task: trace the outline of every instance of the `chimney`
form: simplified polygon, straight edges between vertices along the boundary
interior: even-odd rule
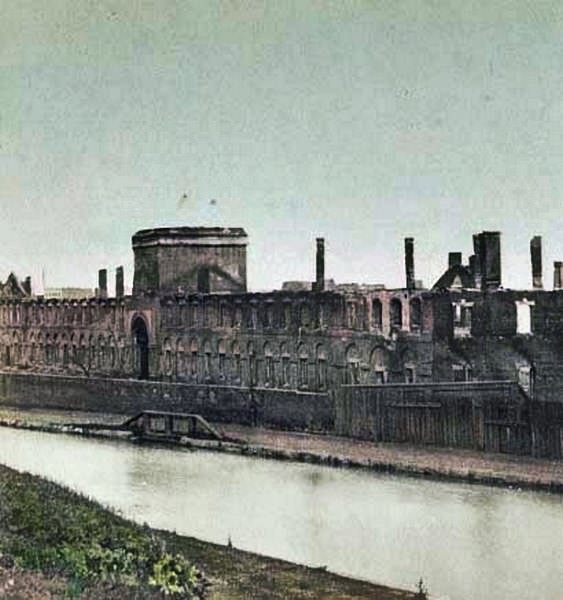
[[[316,279],[314,287],[314,291],[320,292],[324,291],[325,269],[325,257],[324,252],[325,248],[324,243],[324,238],[316,238]]]
[[[122,298],[124,295],[124,271],[123,266],[117,266],[115,274],[115,298]]]
[[[543,289],[542,274],[542,241],[541,236],[534,236],[530,242],[530,247],[532,270],[532,284],[534,289]]]
[[[500,238],[500,232],[496,231],[484,231],[474,237],[474,247],[477,258],[475,262],[476,266],[479,271],[479,275],[475,275],[476,284],[479,288],[479,281],[482,290],[489,290],[498,288],[501,284],[501,261]]]
[[[462,264],[462,253],[460,252],[449,252],[448,257],[448,268],[451,268]]]
[[[554,290],[561,290],[563,287],[563,262],[555,261],[554,264],[554,282],[553,286]]]
[[[480,254],[481,250],[480,245],[480,236],[476,233],[473,237],[473,249],[474,253],[472,257],[473,261],[470,260],[470,266],[472,263],[472,271],[476,288],[480,289],[482,284],[481,263],[481,259]]]
[[[28,295],[31,296],[32,292],[31,277],[27,276],[23,282],[22,285],[23,288]]]
[[[482,273],[484,281],[484,285],[486,289],[495,289],[501,286],[501,259],[500,232],[482,232],[483,245],[485,252]]]
[[[414,255],[414,238],[410,237],[404,239],[405,264],[406,278],[406,286],[409,291],[415,289]]]
[[[107,298],[107,269],[100,269],[98,272],[98,291],[97,296],[103,299]]]

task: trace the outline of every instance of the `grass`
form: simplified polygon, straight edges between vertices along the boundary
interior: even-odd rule
[[[138,526],[102,509],[98,504],[53,483],[25,474],[21,474],[3,467],[1,471],[0,500],[0,551],[12,558],[19,569],[39,571],[50,577],[62,577],[67,583],[67,596],[78,596],[84,591],[100,584],[124,588],[125,594],[138,593],[156,597],[163,594],[171,598],[204,598],[207,583],[201,572],[181,555],[167,552],[164,541],[147,527]]]
[[[243,551],[233,547],[218,545],[135,524],[70,490],[35,476],[21,473],[0,465],[0,598],[76,598],[95,600],[151,600],[159,598],[210,598],[214,600],[283,599],[344,600],[352,598],[378,600],[403,600],[416,598],[415,593],[390,588],[339,576],[322,569],[309,568]],[[6,593],[3,587],[6,581],[17,588],[19,581],[28,586],[19,594]],[[38,594],[33,590],[56,589]]]

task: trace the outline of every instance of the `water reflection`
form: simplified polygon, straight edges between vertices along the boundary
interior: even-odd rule
[[[316,566],[323,565],[341,573],[411,589],[421,575],[435,597],[457,599],[506,598],[560,600],[561,594],[563,551],[560,541],[563,530],[563,499],[558,496],[404,478],[220,454],[140,447],[121,443],[5,429],[0,429],[0,462],[53,478],[88,494],[142,522],[223,544],[230,538],[237,547]]]

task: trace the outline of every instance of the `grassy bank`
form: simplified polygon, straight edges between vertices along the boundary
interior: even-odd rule
[[[334,599],[361,598],[383,600],[416,598],[416,594],[341,577],[317,568],[313,569],[149,528],[132,523],[77,494],[43,479],[0,466],[0,597],[13,599],[66,598],[106,599],[207,598],[226,599],[285,598]]]
[[[162,540],[146,527],[138,527],[102,509],[99,505],[53,483],[3,467],[0,471],[0,548],[4,557],[4,566],[39,571],[47,576],[59,579],[67,596],[78,596],[86,590],[100,598],[107,597],[107,586],[127,596],[159,597],[162,593],[171,597],[204,598],[207,583],[201,571],[180,555],[168,552]]]

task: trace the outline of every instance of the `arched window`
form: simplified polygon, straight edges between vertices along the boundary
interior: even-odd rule
[[[212,369],[211,362],[212,354],[211,343],[207,340],[206,340],[203,347],[204,359],[204,376],[207,381],[212,377]]]
[[[191,374],[193,379],[197,381],[198,371],[198,344],[195,338],[191,340],[190,349]]]
[[[198,326],[197,317],[198,319],[199,304],[196,302],[191,302],[189,306],[188,313],[188,326],[192,328]]]
[[[52,340],[51,336],[48,332],[45,337],[45,363],[48,365],[52,363],[53,359],[52,344]]]
[[[289,387],[291,379],[290,366],[290,355],[288,351],[287,346],[284,342],[280,346],[281,373],[281,385],[284,387]]]
[[[233,327],[237,328],[241,328],[243,319],[243,311],[242,307],[240,303],[237,303],[235,306],[233,323]]]
[[[414,354],[410,350],[406,350],[402,355],[402,362],[403,366],[404,378],[405,383],[416,383],[416,362]]]
[[[264,307],[263,320],[263,327],[266,328],[271,328],[273,325],[273,305],[271,302],[267,302]]]
[[[300,344],[297,352],[299,361],[298,366],[298,388],[308,388],[308,360],[309,358],[307,349],[305,344]]]
[[[266,386],[274,386],[274,370],[273,355],[272,350],[270,344],[266,342],[263,349],[264,359],[264,382]]]
[[[121,373],[126,368],[127,362],[127,350],[128,350],[126,342],[124,335],[119,335],[119,337],[116,341],[116,367]]]
[[[410,302],[410,331],[415,332],[422,330],[422,306],[420,298],[413,298]]]
[[[72,365],[76,365],[78,360],[78,344],[76,335],[74,333],[70,335],[69,354],[69,361]]]
[[[220,303],[220,327],[232,327],[231,307],[225,303]]]
[[[176,378],[180,377],[181,378],[186,375],[186,361],[185,354],[184,343],[182,338],[178,338],[176,342]]]
[[[201,305],[201,319],[200,324],[204,327],[208,327],[212,325],[211,320],[211,308],[209,300],[204,300]]]
[[[98,339],[98,345],[97,343],[98,351],[98,367],[101,371],[105,368],[106,352],[105,340],[103,336],[99,334]]]
[[[113,334],[108,337],[109,355],[109,366],[111,369],[115,369],[117,365],[117,340]]]
[[[64,333],[61,337],[60,343],[61,349],[61,357],[62,363],[64,367],[68,366],[69,360],[69,353],[67,337]]]
[[[304,303],[300,305],[300,325],[303,327],[309,327],[311,324],[311,310],[308,304]]]
[[[290,325],[291,321],[291,305],[289,301],[283,301],[279,306],[279,325],[280,329],[285,329]]]
[[[397,298],[393,298],[390,303],[390,318],[391,328],[399,331],[402,327],[402,305],[401,301]]]
[[[249,384],[251,386],[255,386],[257,383],[257,364],[254,346],[253,342],[249,341],[247,347],[248,370]]]
[[[253,303],[247,306],[246,313],[246,328],[254,330],[257,326],[257,313],[258,313],[256,304]]]
[[[87,357],[86,350],[86,342],[84,334],[81,334],[78,342],[77,351],[76,349],[77,354],[75,360],[76,364],[83,369],[85,368],[85,361]]]
[[[217,345],[218,359],[218,368],[219,378],[224,381],[225,378],[225,373],[226,351],[226,345],[224,340],[219,340]]]
[[[37,344],[37,362],[40,363],[44,363],[45,361],[44,346],[43,341],[43,337],[41,333],[38,333],[36,340]]]
[[[326,389],[327,385],[327,358],[326,351],[323,345],[318,345],[316,352],[316,384],[317,389],[322,390]]]
[[[97,357],[97,352],[95,340],[94,335],[91,334],[89,337],[89,368],[95,368]],[[47,354],[49,354],[48,350],[46,349]]]
[[[388,363],[389,365],[388,353],[384,348],[378,347],[372,351],[370,360],[372,371],[372,379],[374,383],[379,384],[387,383],[388,379]]]
[[[380,331],[382,328],[382,306],[381,301],[377,298],[372,299],[372,327],[375,329]]]
[[[235,382],[240,385],[242,377],[241,370],[241,359],[240,346],[239,341],[235,340],[232,345],[232,368],[233,372],[232,375]]]
[[[350,384],[360,384],[360,359],[358,351],[356,346],[353,344],[348,347],[346,354],[346,372],[345,383]]]
[[[346,305],[347,328],[354,329],[357,327],[357,307],[355,301],[348,301]]]
[[[172,377],[173,365],[173,360],[171,343],[169,338],[167,338],[163,341],[162,350],[162,356],[163,360],[162,369],[164,375],[168,378]]]
[[[54,364],[58,364],[60,360],[59,335],[55,333],[53,336],[53,362]]]

